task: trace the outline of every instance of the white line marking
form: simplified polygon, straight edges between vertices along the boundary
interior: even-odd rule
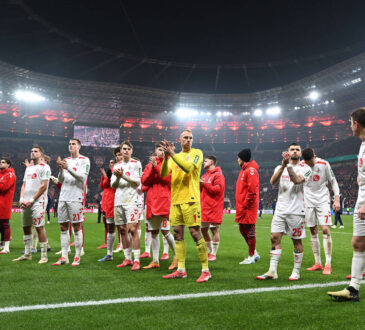
[[[328,287],[342,285],[347,285],[350,281],[339,281],[341,282],[320,283],[312,284],[296,285],[280,287],[254,288],[249,289],[217,291],[175,295],[157,296],[135,297],[93,301],[68,302],[55,304],[32,305],[24,306],[16,306],[0,308],[0,313],[7,313],[25,311],[54,309],[75,307],[107,305],[140,302],[147,302],[166,301],[186,299],[191,299],[222,296],[237,295],[242,295],[252,293],[258,293],[280,291],[288,291],[306,289],[321,287]]]

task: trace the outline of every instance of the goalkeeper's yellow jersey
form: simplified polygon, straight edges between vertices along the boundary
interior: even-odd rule
[[[182,151],[173,157],[178,160],[181,159],[185,163],[192,167],[191,171],[187,173],[179,167],[172,157],[168,161],[168,170],[172,173],[171,180],[171,203],[172,205],[188,203],[195,202],[200,203],[200,179],[201,169],[203,161],[203,154],[201,150],[192,148],[189,152],[184,152]]]

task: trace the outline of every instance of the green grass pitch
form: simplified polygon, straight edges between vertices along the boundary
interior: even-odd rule
[[[49,254],[49,264],[37,265],[40,255],[34,253],[32,261],[13,263],[12,259],[19,256],[24,248],[19,214],[14,214],[11,221],[12,231],[11,254],[0,256],[0,308],[14,306],[137,297],[171,295],[217,291],[344,281],[346,275],[350,273],[352,253],[351,243],[352,233],[352,216],[343,216],[345,229],[332,229],[333,246],[332,276],[325,276],[318,272],[308,272],[304,269],[314,264],[308,229],[304,245],[304,257],[300,281],[293,283],[287,281],[293,266],[293,250],[291,240],[287,237],[283,237],[283,252],[278,269],[279,279],[275,281],[257,281],[254,277],[267,271],[269,266],[270,234],[271,214],[257,221],[257,249],[262,259],[254,265],[238,265],[247,255],[247,246],[240,234],[233,215],[225,215],[221,231],[221,241],[217,261],[209,264],[213,277],[209,282],[200,284],[195,282],[200,274],[200,265],[195,247],[189,234],[186,231],[188,279],[162,280],[161,276],[167,274],[170,261],[162,261],[160,269],[131,272],[130,268],[118,270],[115,266],[122,261],[123,253],[114,254],[114,262],[97,262],[107,251],[96,249],[104,240],[104,225],[96,223],[96,215],[87,213],[85,225],[85,256],[81,258],[81,267],[62,266],[54,268],[51,264],[59,258],[54,253],[60,249],[59,229],[56,219],[51,218],[51,225],[45,225],[52,250]],[[254,329],[283,328],[363,328],[365,300],[355,303],[338,303],[331,301],[325,292],[344,288],[344,286],[304,289],[292,291],[263,292],[239,295],[155,302],[143,302],[96,306],[7,313],[0,313],[0,329],[57,329],[64,328],[83,329],[87,328],[116,329],[162,328],[167,329],[197,328],[201,329],[224,328]],[[148,264],[150,260],[143,259],[142,266]],[[325,254],[322,248],[322,261]],[[144,244],[142,239],[142,253]]]

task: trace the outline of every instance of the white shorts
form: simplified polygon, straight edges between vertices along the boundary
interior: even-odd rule
[[[170,230],[170,222],[168,218],[160,216],[157,216],[153,215],[150,219],[146,220],[148,226],[148,230]]]
[[[106,218],[106,223],[109,224],[115,224],[114,218]]]
[[[201,228],[219,228],[220,224],[216,223],[205,222],[201,222]]]
[[[142,207],[138,207],[138,221],[143,221],[144,219],[144,208]]]
[[[365,220],[360,219],[358,215],[358,210],[356,210],[355,212],[354,210],[353,221],[353,236],[365,236]]]
[[[317,207],[306,207],[305,210],[305,221],[308,227],[313,227],[318,225],[323,226],[331,226],[332,224],[332,219],[331,215],[330,204],[328,203],[324,203]]]
[[[73,223],[71,224],[84,222],[84,205],[82,202],[72,201],[60,201],[58,207],[58,223],[63,223],[70,222]]]
[[[306,237],[305,228],[305,216],[299,215],[282,215],[275,213],[272,220],[271,229],[271,233],[283,233],[289,235],[293,239],[302,239]]]
[[[32,226],[37,227],[41,227],[45,225],[45,210],[46,206],[45,203],[35,203],[30,207],[26,209],[22,209],[21,218],[22,216],[22,226],[24,227],[28,227]]]
[[[127,207],[125,206],[119,205],[114,207],[114,223],[119,226],[121,225],[134,224],[138,224],[138,207],[134,206],[135,205]]]

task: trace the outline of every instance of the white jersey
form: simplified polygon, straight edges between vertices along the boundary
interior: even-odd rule
[[[328,187],[328,182],[332,182],[331,183],[335,196],[339,196],[339,187],[333,172],[329,163],[321,158],[316,158],[316,164],[311,168],[312,172],[308,181],[304,185],[304,201],[306,207],[318,207],[325,203],[330,204],[330,195]],[[303,161],[301,164],[305,164]]]
[[[137,189],[141,182],[142,168],[141,162],[136,160],[132,159],[126,163],[122,161],[118,163],[114,166],[113,171],[123,168],[123,176],[131,179],[137,183],[137,187],[133,185],[127,181],[122,177],[116,187],[115,197],[114,202],[114,206],[127,206],[133,204],[138,205],[138,194]],[[111,185],[112,187],[116,185],[118,178],[113,174],[111,178]]]
[[[39,189],[43,180],[50,180],[51,171],[49,165],[42,163],[38,164],[27,167],[24,176],[23,182],[25,182],[25,189],[23,198],[25,201],[29,201],[32,199]],[[48,202],[47,194],[48,188],[34,203],[39,203]]]
[[[70,201],[80,202],[84,203],[86,198],[87,190],[87,180],[90,168],[90,161],[87,157],[79,155],[80,156],[75,158],[67,157],[66,160],[68,164],[68,168],[60,171],[58,176],[58,180],[62,183],[59,200],[60,202],[63,201],[72,202]]]
[[[279,185],[279,190],[275,213],[279,215],[287,214],[298,215],[304,215],[305,213],[304,207],[303,184],[294,184],[291,180],[287,168],[285,168],[280,178]],[[308,181],[311,174],[311,168],[305,164],[296,164],[298,165],[293,165],[293,169],[296,174],[301,174],[305,178],[305,182]],[[275,168],[274,174],[278,171],[281,166],[282,165],[280,165]]]
[[[358,156],[358,169],[359,187],[357,200],[355,208],[355,213],[358,212],[358,211],[365,201],[365,141],[361,144]]]

